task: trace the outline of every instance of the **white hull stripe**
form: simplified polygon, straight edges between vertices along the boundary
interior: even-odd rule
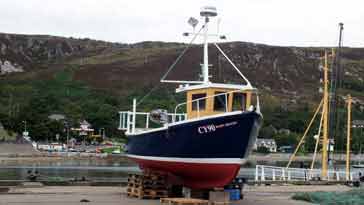
[[[244,164],[246,161],[246,159],[236,158],[182,158],[164,157],[160,157],[144,156],[128,154],[125,156],[132,158],[134,158],[144,160],[156,161],[171,162],[190,163],[210,164]]]

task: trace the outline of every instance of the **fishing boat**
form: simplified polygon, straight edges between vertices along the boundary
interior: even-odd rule
[[[353,165],[352,166],[353,168],[357,168],[360,169],[364,168],[364,164],[359,164],[361,163]]]
[[[184,35],[193,37],[190,44],[198,37],[203,37],[203,62],[201,66],[202,73],[199,81],[167,80],[166,78],[173,65],[161,79],[161,83],[176,83],[180,85],[176,88],[176,93],[184,93],[186,101],[176,105],[175,109],[170,113],[162,109],[157,109],[150,112],[137,112],[137,100],[133,100],[132,111],[119,111],[120,119],[119,129],[124,130],[128,140],[126,148],[126,156],[137,163],[142,170],[167,173],[177,184],[192,188],[205,188],[222,187],[231,182],[239,172],[241,165],[245,163],[255,141],[262,123],[262,115],[260,111],[259,100],[257,89],[253,87],[249,81],[223,51],[217,43],[208,42],[210,37],[226,38],[217,34],[210,34],[208,26],[212,18],[217,16],[217,11],[215,7],[202,7],[200,15],[204,21],[199,32],[184,33]],[[209,72],[209,58],[208,54],[209,44],[213,44],[226,59],[231,67],[239,74],[242,79],[243,83],[228,84],[211,82]],[[198,20],[190,18],[189,23],[194,27],[198,24]],[[160,127],[150,127],[150,121],[159,123]],[[177,60],[181,58],[185,52],[184,50]]]
[[[353,168],[362,169],[364,168],[364,163],[363,165],[362,160],[360,157],[360,162],[359,160],[358,164],[356,164],[352,165]],[[360,145],[359,154],[362,155],[362,150]]]

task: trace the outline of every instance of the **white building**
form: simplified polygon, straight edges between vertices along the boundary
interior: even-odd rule
[[[275,140],[273,139],[267,139],[261,138],[257,138],[253,149],[256,150],[260,147],[265,147],[271,152],[277,152],[277,145]]]

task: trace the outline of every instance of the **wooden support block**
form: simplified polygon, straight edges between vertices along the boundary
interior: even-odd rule
[[[230,196],[229,192],[221,191],[210,191],[209,194],[209,201],[216,204],[220,204],[229,203],[230,200]]]
[[[166,204],[170,205],[174,204],[179,205],[208,205],[209,203],[209,201],[207,200],[196,199],[190,198],[161,198],[160,200],[161,204]]]

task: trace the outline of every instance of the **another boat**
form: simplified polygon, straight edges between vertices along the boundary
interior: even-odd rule
[[[356,164],[351,166],[354,168],[364,168],[364,164]]]
[[[244,80],[246,84],[230,84],[214,83],[210,81],[209,71],[208,52],[209,37],[225,38],[216,34],[208,34],[208,26],[211,18],[217,16],[216,7],[203,7],[200,14],[204,20],[204,24],[199,32],[193,33],[185,33],[185,35],[192,35],[194,39],[199,36],[204,38],[202,73],[203,77],[201,81],[166,80],[164,75],[160,82],[182,84],[176,89],[176,93],[185,93],[187,101],[176,105],[174,112],[172,113],[159,109],[149,113],[136,111],[136,100],[133,101],[133,110],[119,112],[120,116],[119,129],[124,130],[128,138],[127,151],[127,157],[135,161],[143,170],[167,173],[171,176],[173,182],[190,188],[205,188],[222,187],[231,182],[239,172],[241,165],[245,163],[255,141],[262,122],[257,91],[216,43],[212,43],[221,53]],[[156,128],[150,128],[150,120],[158,122],[162,125]],[[198,20],[190,18],[189,23],[195,27]],[[183,107],[187,107],[185,113],[178,113]],[[255,99],[256,104],[252,105]]]
[[[360,157],[360,162],[359,160],[358,164],[356,164],[352,165],[353,168],[357,168],[360,169],[364,168],[364,163],[363,165],[362,160]],[[361,144],[360,145],[359,154],[362,155],[362,151]]]

